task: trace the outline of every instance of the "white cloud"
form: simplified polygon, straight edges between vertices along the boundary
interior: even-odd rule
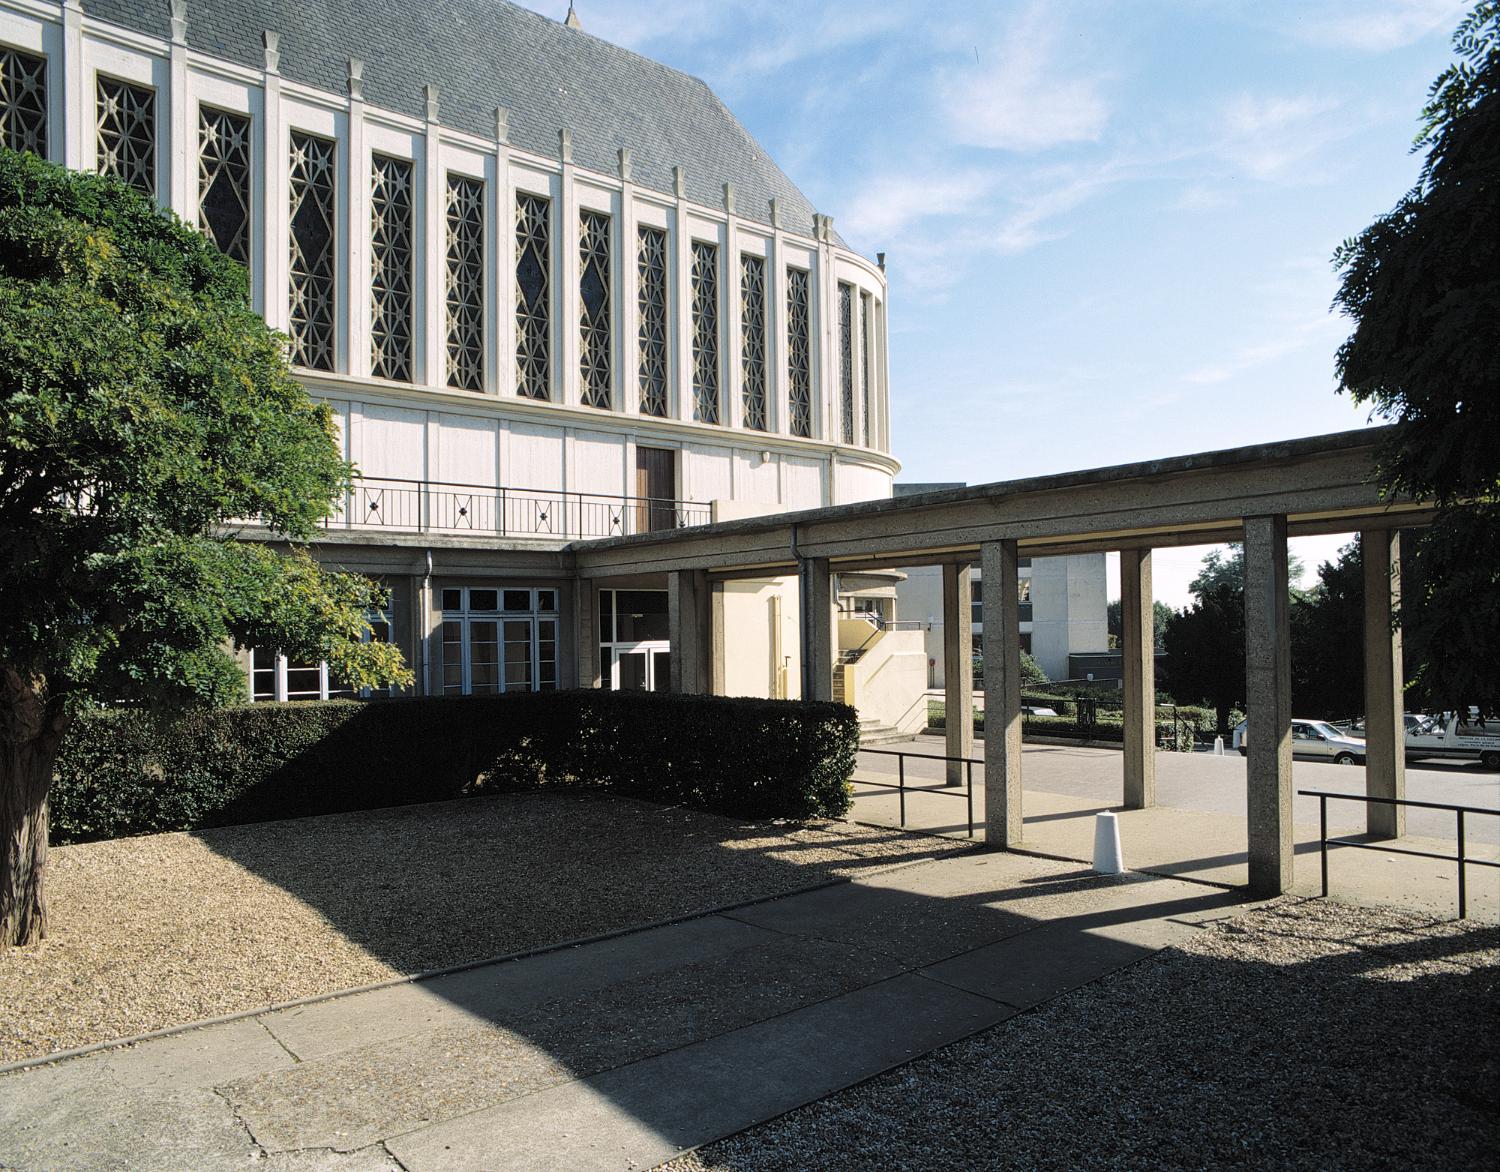
[[[1436,32],[1453,30],[1469,6],[1468,0],[1364,0],[1352,5],[1340,0],[1334,4],[1321,4],[1294,8],[1294,22],[1288,31],[1298,39],[1326,46],[1378,53],[1399,49]]]
[[[993,178],[978,171],[967,170],[951,173],[905,172],[878,176],[861,184],[852,198],[846,201],[838,222],[840,231],[852,237],[874,241],[891,240],[905,233],[915,224],[927,218],[970,214],[981,208],[996,184]]]
[[[1066,143],[1098,141],[1110,115],[1097,78],[1069,74],[1068,62],[1059,46],[1058,11],[1034,0],[1010,21],[1001,36],[987,48],[975,47],[976,63],[947,69],[938,76],[937,96],[952,138],[961,144],[1030,153]]]
[[[1265,96],[1243,93],[1229,100],[1223,107],[1206,145],[1209,153],[1217,155],[1251,178],[1263,181],[1295,180],[1302,183],[1317,176],[1318,170],[1309,171],[1303,164],[1330,144],[1352,132],[1353,124],[1337,100],[1323,95]]]

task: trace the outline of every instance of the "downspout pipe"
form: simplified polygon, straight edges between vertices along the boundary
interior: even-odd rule
[[[421,594],[421,622],[422,628],[419,638],[421,653],[422,693],[425,697],[431,694],[430,653],[431,621],[432,616],[431,599],[431,584],[434,567],[433,553],[430,548],[425,551],[425,571],[422,579]]]

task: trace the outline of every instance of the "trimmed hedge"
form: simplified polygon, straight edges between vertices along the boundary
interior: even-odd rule
[[[414,699],[365,704],[349,701],[253,706],[192,712],[168,724],[140,712],[106,711],[80,717],[64,741],[50,798],[52,841],[64,843],[437,801],[539,786],[588,788],[747,818],[837,817],[847,812],[859,730],[855,710],[840,704],[586,690],[494,696]]]

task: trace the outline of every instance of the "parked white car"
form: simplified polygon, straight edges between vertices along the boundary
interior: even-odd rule
[[[1331,761],[1343,765],[1363,764],[1366,756],[1365,741],[1341,731],[1325,721],[1298,718],[1291,721],[1292,755]],[[1233,731],[1233,747],[1243,755],[1247,755],[1247,721],[1241,721]]]
[[[1414,728],[1408,728],[1405,737],[1405,749],[1408,760],[1439,758],[1454,760],[1479,760],[1485,769],[1500,770],[1500,721],[1492,721],[1488,725],[1475,714],[1466,714],[1467,719],[1454,712],[1426,717]]]

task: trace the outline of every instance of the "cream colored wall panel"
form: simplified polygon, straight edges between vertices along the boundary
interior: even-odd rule
[[[819,507],[823,505],[823,479],[825,464],[817,460],[787,456],[782,459],[782,503],[788,511]]]
[[[491,486],[498,483],[498,435],[496,421],[479,417],[444,414],[437,417],[437,466],[435,479],[449,483]]]
[[[370,405],[355,408],[355,419],[359,434],[354,441],[361,470],[365,476],[418,480],[428,479],[425,436],[426,432],[426,412]]]
[[[564,442],[562,432],[555,428],[513,423],[502,433],[501,480],[506,487],[557,490],[563,489]]]
[[[840,504],[869,500],[885,499],[891,496],[891,475],[880,469],[841,463],[836,467],[835,499],[833,503]]]
[[[688,498],[702,502],[733,499],[733,455],[730,448],[696,444],[686,447],[683,454],[684,486]]]
[[[763,460],[758,453],[736,452],[734,458],[734,499],[738,502],[769,506],[778,504],[780,497],[780,480],[776,457]]]
[[[626,487],[626,443],[623,436],[614,436],[602,433],[578,432],[573,443],[569,486],[573,491],[609,495],[628,495]]]

